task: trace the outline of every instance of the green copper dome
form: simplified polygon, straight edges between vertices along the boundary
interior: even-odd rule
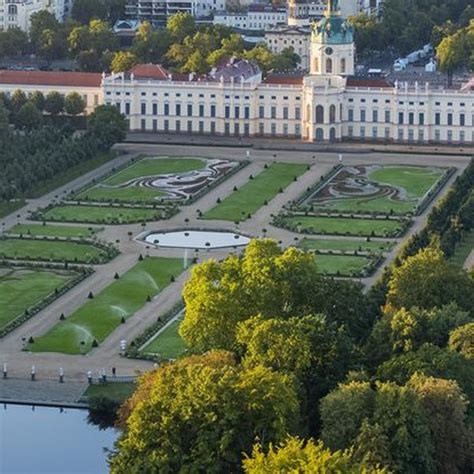
[[[349,44],[354,42],[354,28],[345,19],[340,16],[340,13],[337,0],[328,1],[328,9],[322,19],[312,27],[312,41],[323,44]]]

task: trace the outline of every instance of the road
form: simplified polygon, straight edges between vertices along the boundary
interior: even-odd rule
[[[99,238],[117,243],[122,254],[105,265],[96,265],[96,272],[21,326],[0,340],[0,365],[7,362],[9,374],[16,377],[28,378],[34,363],[38,379],[56,379],[59,367],[64,369],[66,381],[84,381],[88,369],[97,374],[103,368],[110,372],[112,367],[116,368],[118,374],[132,374],[149,369],[153,365],[149,362],[124,358],[119,355],[119,340],[124,339],[130,341],[156,320],[157,316],[170,310],[179,300],[182,287],[188,276],[186,271],[124,324],[120,326],[97,348],[86,355],[76,356],[52,353],[31,353],[22,351],[22,339],[40,335],[56,324],[61,313],[68,315],[85,303],[88,294],[92,289],[95,294],[112,282],[114,273],[123,274],[135,264],[139,255],[148,253],[154,256],[183,256],[183,250],[146,248],[142,242],[129,238],[129,231],[135,237],[144,230],[140,224],[105,226]],[[181,211],[169,220],[147,223],[146,229],[159,231],[181,228],[222,229],[238,230],[251,236],[263,236],[263,229],[267,230],[266,235],[279,241],[285,246],[292,244],[300,235],[268,225],[273,214],[277,214],[285,203],[296,198],[308,187],[319,181],[321,176],[327,174],[338,161],[338,154],[307,151],[254,150],[250,152],[250,164],[222,183],[191,205],[182,207]],[[262,170],[265,164],[273,161],[306,163],[311,166],[309,170],[265,206],[261,208],[249,219],[241,223],[237,229],[234,222],[198,220],[198,210],[204,212],[215,205],[217,198],[222,199],[233,192],[234,186],[240,187],[248,181],[250,173],[255,175]],[[77,189],[129,160],[132,156],[143,154],[154,156],[194,156],[240,160],[246,159],[246,150],[241,148],[216,148],[185,146],[141,144],[122,144],[115,147],[122,155],[97,169],[38,199],[29,200],[25,207],[0,221],[2,229],[8,229],[19,221],[25,221],[29,212],[56,201],[72,190]],[[410,164],[444,166],[455,166],[458,175],[469,162],[469,158],[460,156],[433,156],[373,153],[369,154],[354,153],[344,156],[344,164]],[[200,261],[210,258],[224,258],[228,251],[199,251],[198,256]],[[425,226],[428,209],[422,216],[416,217],[406,237]],[[397,253],[402,244],[401,240],[390,253],[385,264],[389,263]],[[364,284],[371,285],[380,275],[384,268],[380,268],[373,277],[364,280]],[[448,191],[446,186],[441,194]],[[345,237],[331,237],[341,239]]]

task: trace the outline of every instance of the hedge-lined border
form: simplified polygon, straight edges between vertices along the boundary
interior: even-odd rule
[[[29,219],[33,221],[51,222],[58,223],[73,223],[99,225],[125,225],[146,222],[152,222],[169,219],[179,212],[179,208],[177,207],[156,208],[157,211],[162,211],[162,216],[153,218],[128,220],[125,222],[107,222],[101,221],[79,220],[68,220],[45,218],[43,213],[46,212],[55,207],[60,207],[66,204],[62,203],[60,204],[51,204],[30,214]],[[115,205],[111,203],[107,205],[97,205],[98,208],[124,208],[145,209],[147,208],[135,206],[136,207]],[[76,203],[77,208],[82,206]],[[91,204],[84,204],[88,206]]]
[[[73,277],[51,293],[47,295],[34,305],[25,309],[25,311],[17,316],[0,329],[0,339],[24,323],[67,292],[91,275],[95,271],[90,267],[84,267],[70,268],[65,266],[51,265],[53,264],[43,265],[38,264],[26,266],[23,264],[17,264],[9,262],[0,261],[0,266],[25,268],[27,270],[37,268],[64,270],[71,270],[76,271],[77,275]]]
[[[98,260],[89,261],[89,262],[72,259],[55,260],[25,256],[20,258],[13,256],[4,255],[0,254],[0,259],[5,260],[17,260],[30,262],[48,262],[73,263],[90,265],[97,264],[103,264],[110,261],[120,254],[118,249],[113,243],[108,243],[108,244],[87,239],[77,238],[66,238],[44,237],[18,236],[5,235],[0,236],[0,240],[18,240],[59,242],[85,244],[95,247],[103,252],[101,256],[99,256]]]
[[[157,321],[148,327],[128,344],[125,353],[125,357],[134,359],[149,360],[156,362],[159,362],[163,360],[159,356],[145,353],[139,351],[139,348],[143,346],[148,341],[164,326],[175,316],[185,308],[184,302],[181,300],[169,310],[162,315],[158,316]]]
[[[343,232],[328,232],[316,231],[311,228],[299,231],[292,227],[282,222],[282,219],[286,217],[299,217],[291,212],[281,213],[274,217],[271,223],[273,226],[287,230],[302,235],[312,235],[314,236],[329,235],[355,237],[368,237],[391,238],[399,238],[405,235],[412,224],[412,220],[410,219],[401,217],[397,219],[391,219],[401,223],[401,229],[397,233],[385,235],[375,233],[374,231],[366,234],[356,234],[349,231]],[[381,221],[388,220],[385,218],[365,218],[365,219],[377,221]],[[324,216],[324,217],[329,219],[337,217],[335,216]],[[349,221],[357,218],[345,217]]]

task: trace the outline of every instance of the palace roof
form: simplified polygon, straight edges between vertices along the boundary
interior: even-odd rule
[[[0,70],[0,84],[27,85],[63,86],[76,87],[101,87],[102,74],[98,73],[43,71],[29,71],[7,70]]]

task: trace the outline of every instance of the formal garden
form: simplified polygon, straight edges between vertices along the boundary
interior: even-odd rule
[[[77,239],[81,239],[92,238],[102,229],[98,227],[87,227],[68,225],[55,225],[43,223],[44,224],[32,223],[28,223],[18,224],[7,231],[8,235],[22,237],[22,236],[41,237],[47,237]]]
[[[0,267],[0,338],[17,327],[74,286],[90,274],[92,270],[87,268],[79,269],[65,269],[54,265],[43,266],[37,265],[28,267],[5,264]]]
[[[133,159],[123,167],[123,169],[112,171],[110,175],[104,177],[101,181],[76,192],[70,199],[80,201],[103,202],[122,202],[136,204],[148,204],[168,202],[189,203],[216,185],[246,164],[220,159],[153,157],[144,157],[138,160]]]
[[[57,352],[69,354],[85,354],[102,342],[119,324],[126,324],[127,320],[148,303],[168,285],[184,270],[182,259],[155,257],[139,258],[136,265],[123,275],[113,274],[114,281],[96,295],[90,292],[85,303],[70,315],[58,315],[58,323],[45,334],[35,338],[28,345],[28,350],[35,352]]]
[[[265,164],[264,170],[256,176],[250,175],[248,182],[239,189],[235,187],[233,193],[223,199],[218,198],[216,206],[199,216],[204,219],[219,220],[238,222],[248,219],[259,209],[280,193],[308,169],[308,166],[303,164],[281,163],[273,163],[269,165]]]

